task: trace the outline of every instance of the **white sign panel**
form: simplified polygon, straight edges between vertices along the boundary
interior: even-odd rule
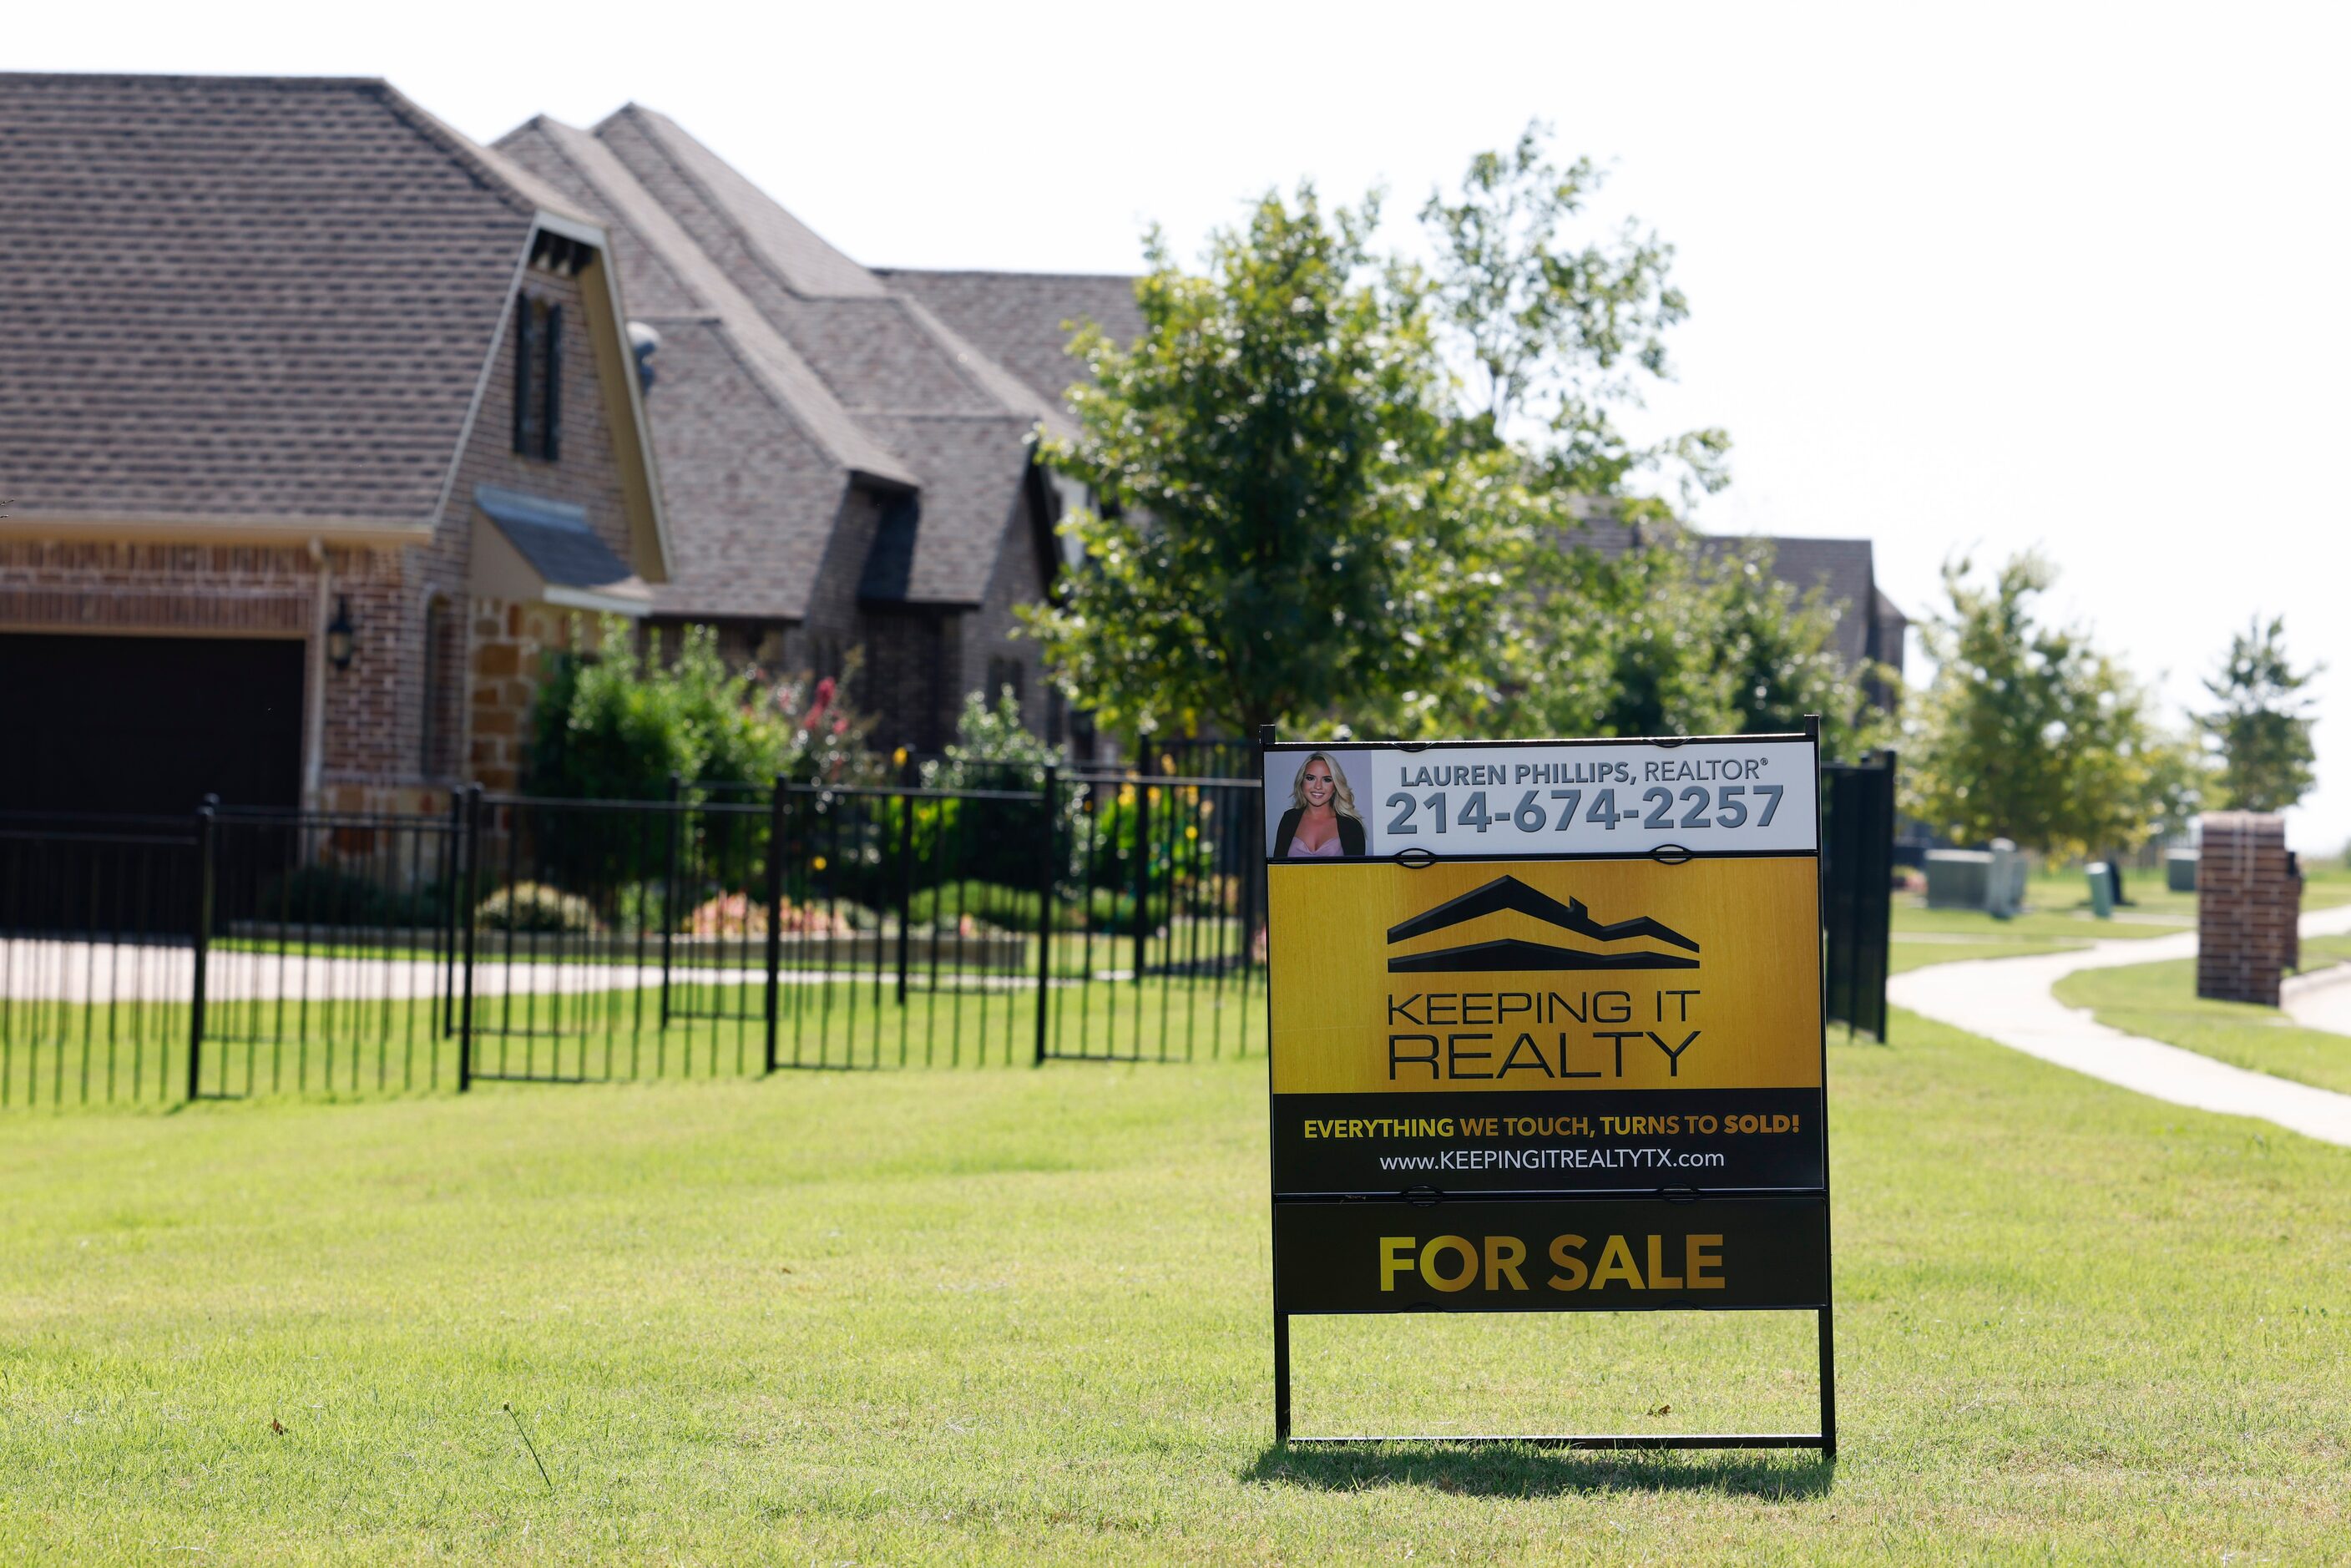
[[[1816,745],[1798,737],[1698,737],[1678,742],[1465,743],[1424,746],[1283,745],[1264,754],[1269,859],[1280,862],[1386,858],[1418,851],[1439,858],[1637,855],[1672,847],[1696,853],[1806,853],[1817,850]]]

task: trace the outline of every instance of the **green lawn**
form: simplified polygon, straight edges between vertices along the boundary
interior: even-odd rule
[[[477,994],[475,1004],[475,1074],[599,1082],[758,1075],[767,1051],[764,985],[680,981],[673,986],[666,1025],[657,987],[569,993]],[[458,1079],[459,1040],[437,1000],[388,1000],[364,974],[331,994],[212,1002],[198,1082],[204,1096],[352,1100],[454,1091]],[[998,1066],[1032,1062],[1037,1047],[1035,984],[943,977],[934,989],[918,971],[903,1007],[889,975],[779,985],[776,1051],[779,1067],[838,1069]],[[184,1003],[143,1003],[98,1007],[0,998],[0,1114],[18,1108],[169,1108],[186,1093],[190,1018]],[[1048,1053],[1179,1062],[1264,1052],[1265,1012],[1261,976],[1147,977],[1144,983],[1055,984],[1046,1039]]]
[[[836,1074],[625,1088],[520,1087],[349,1105],[205,1103],[168,1116],[16,1114],[0,1126],[0,1562],[878,1562],[1525,1561],[2318,1561],[2348,1554],[2351,1152],[2139,1099],[1905,1014],[1896,1047],[1832,1045],[1844,1456],[1833,1472],[1802,1455],[1606,1456],[1435,1445],[1383,1452],[1284,1453],[1270,1448],[1264,1063]],[[1301,1430],[1794,1427],[1811,1417],[1808,1317],[1731,1314],[1301,1321],[1296,1335]]]
[[[2302,972],[2307,973],[2351,961],[2351,935],[2304,938],[2301,944]]]
[[[2280,1009],[2198,998],[2195,993],[2194,959],[2077,971],[2054,986],[2053,995],[2068,1006],[2090,1009],[2098,1021],[2126,1032],[2163,1041],[2241,1067],[2339,1092],[2351,1092],[2351,1037],[2298,1027]],[[2331,963],[2351,956],[2351,938],[2316,938],[2305,945],[2310,957],[2325,955]]]
[[[1907,934],[1954,935],[2007,941],[2087,942],[2095,940],[2151,938],[2194,928],[2192,915],[2177,922],[2134,919],[2099,920],[2086,911],[2072,912],[2031,907],[2012,918],[2000,921],[1980,911],[1926,908],[1922,894],[1896,894],[1890,925],[1896,939]]]
[[[1975,938],[1966,941],[1904,941],[1898,934],[1889,942],[1889,975],[1950,962],[2039,956],[2076,949],[2087,943],[2048,940],[2003,941],[1994,938]]]

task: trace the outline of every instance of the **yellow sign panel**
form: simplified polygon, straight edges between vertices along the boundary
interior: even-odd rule
[[[1417,869],[1385,862],[1269,867],[1270,941],[1279,977],[1272,988],[1272,1090],[1275,1094],[1817,1087],[1822,1083],[1817,861],[1808,856],[1695,860],[1673,866],[1651,860],[1440,862]]]

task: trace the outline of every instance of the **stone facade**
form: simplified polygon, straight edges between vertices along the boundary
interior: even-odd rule
[[[2283,817],[2272,814],[2221,812],[2204,815],[2198,873],[2199,909],[2198,996],[2276,1007],[2282,973],[2297,963],[2301,882],[2286,847]]]

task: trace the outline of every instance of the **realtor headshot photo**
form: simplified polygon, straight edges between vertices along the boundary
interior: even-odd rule
[[[1356,784],[1369,779],[1368,759],[1349,759],[1346,753],[1318,750],[1303,753],[1270,753],[1266,759],[1266,793],[1270,861],[1364,858],[1369,852],[1370,829],[1356,799]]]

